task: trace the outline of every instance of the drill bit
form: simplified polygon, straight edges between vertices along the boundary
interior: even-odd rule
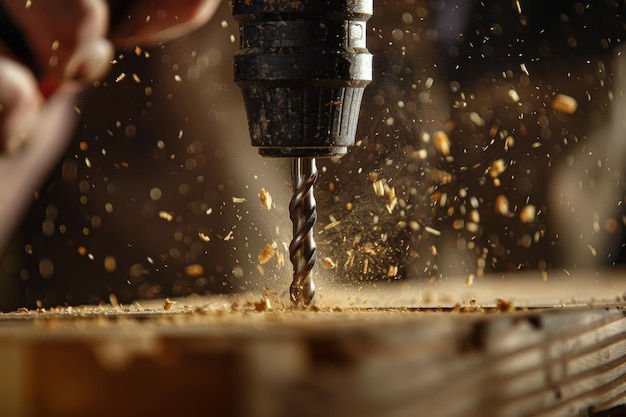
[[[290,216],[293,226],[293,236],[290,246],[290,258],[294,268],[293,280],[290,289],[291,300],[297,306],[305,306],[311,303],[315,293],[315,285],[312,270],[316,261],[316,246],[313,233],[313,228],[317,218],[316,203],[313,192],[313,186],[318,176],[316,165],[314,158],[292,158],[291,163],[293,190],[293,195],[289,206]]]

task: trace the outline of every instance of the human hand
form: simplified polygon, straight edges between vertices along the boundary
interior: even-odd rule
[[[108,71],[114,52],[114,47],[134,47],[172,39],[200,26],[209,19],[218,4],[218,0],[170,0],[142,1],[68,0],[46,1],[0,0],[0,4],[20,31],[29,50],[33,62],[23,62],[22,57],[26,51],[14,51],[0,39],[0,151],[11,152],[19,148],[27,141],[47,98],[59,90],[75,92],[87,83],[102,77]],[[110,14],[114,14],[113,28],[109,28]]]
[[[42,180],[67,147],[77,115],[74,109],[75,96],[89,83],[105,75],[110,67],[115,48],[144,46],[178,37],[200,26],[210,19],[220,0],[153,0],[149,1],[61,0],[52,1],[0,0],[0,4],[20,31],[29,50],[30,63],[20,59],[24,51],[15,51],[0,38],[0,248]],[[109,27],[111,13],[117,14],[117,20]]]

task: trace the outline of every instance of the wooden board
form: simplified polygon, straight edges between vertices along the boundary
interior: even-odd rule
[[[470,287],[433,288],[425,303],[405,304],[421,284],[404,284],[377,291],[371,287],[341,298],[336,290],[319,298],[319,307],[306,311],[292,311],[281,296],[271,293],[181,300],[166,311],[163,300],[124,306],[81,307],[0,315],[0,415],[22,416],[199,415],[240,416],[417,416],[582,416],[626,402],[626,319],[619,275],[611,274],[604,278],[594,277],[589,286],[601,290],[573,302],[557,304],[543,298],[539,306],[522,305],[521,292],[515,309],[508,300],[466,304],[462,301]],[[507,287],[531,286],[511,279]],[[570,287],[562,286],[560,296]]]

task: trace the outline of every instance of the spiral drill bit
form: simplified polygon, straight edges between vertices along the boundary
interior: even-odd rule
[[[290,289],[291,300],[297,306],[310,305],[315,293],[315,284],[313,280],[313,270],[316,260],[316,246],[313,233],[313,228],[317,218],[316,203],[313,190],[318,174],[314,158],[293,158],[291,164],[293,188],[293,196],[289,206],[290,216],[293,226],[293,236],[290,246],[290,258],[294,268],[293,280]]]

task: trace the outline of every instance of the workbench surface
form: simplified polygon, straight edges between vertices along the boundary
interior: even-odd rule
[[[565,273],[543,282],[538,276],[486,277],[470,286],[452,281],[434,287],[415,283],[344,290],[321,288],[317,306],[304,311],[294,311],[281,295],[271,291],[228,297],[196,297],[180,300],[141,301],[130,306],[108,305],[19,312],[0,315],[0,415],[27,416],[194,415],[244,416],[417,416],[582,416],[626,402],[626,323],[621,273],[580,275]],[[543,290],[533,297],[530,288]]]

